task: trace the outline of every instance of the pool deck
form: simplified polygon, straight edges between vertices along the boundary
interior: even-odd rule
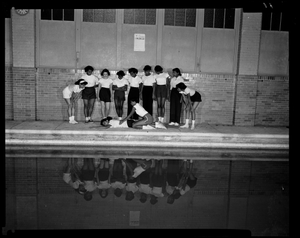
[[[168,129],[139,130],[130,128],[122,129],[106,129],[100,126],[99,122],[87,123],[80,122],[74,125],[70,124],[66,121],[11,121],[5,120],[6,148],[6,155],[11,157],[32,156],[38,156],[45,157],[49,156],[47,152],[51,151],[50,156],[87,156],[110,157],[117,158],[123,156],[128,157],[149,158],[153,157],[158,158],[178,158],[182,157],[194,159],[212,159],[239,160],[274,160],[287,161],[289,149],[289,128],[285,127],[231,126],[205,124],[203,123],[196,126],[195,130],[183,129],[165,124]]]

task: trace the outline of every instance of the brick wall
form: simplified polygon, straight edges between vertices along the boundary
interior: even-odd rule
[[[36,99],[35,94],[36,88],[35,81],[36,83],[35,74],[35,69],[33,68],[17,67],[13,67],[12,72],[13,70],[13,111],[14,115],[13,120],[35,120],[36,103]]]
[[[255,125],[284,126],[289,125],[289,81],[287,77],[262,77],[262,76],[258,78],[257,104],[256,108]]]
[[[12,71],[12,67],[8,66],[6,66],[5,69],[5,119],[10,120],[14,119],[13,118],[13,84]]]

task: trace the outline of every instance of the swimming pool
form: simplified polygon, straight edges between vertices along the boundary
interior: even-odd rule
[[[197,185],[172,204],[167,204],[167,194],[163,197],[159,198],[157,203],[153,205],[147,200],[144,204],[139,201],[139,191],[132,201],[126,201],[124,192],[120,197],[116,197],[110,189],[107,198],[100,197],[98,191],[94,190],[92,201],[87,201],[71,187],[62,180],[63,167],[67,158],[71,156],[78,158],[86,157],[97,158],[109,158],[108,154],[96,155],[83,150],[78,150],[76,155],[67,150],[43,150],[37,151],[33,154],[29,151],[17,151],[6,154],[6,230],[67,229],[106,229],[139,228],[162,229],[168,228],[199,229],[239,229],[251,231],[251,235],[289,235],[289,163],[285,155],[271,151],[263,153],[250,153],[250,151],[214,151],[208,150],[204,153],[188,155],[184,157],[185,153],[169,154],[161,154],[155,157],[155,153],[151,154],[152,158],[156,160],[160,159],[171,160],[176,156],[176,160],[181,160],[193,158],[193,171],[197,181]],[[262,156],[276,156],[277,160],[261,160]],[[141,154],[132,151],[133,158],[138,158]],[[120,158],[132,158],[128,151],[126,155]],[[112,157],[123,155],[117,152]]]

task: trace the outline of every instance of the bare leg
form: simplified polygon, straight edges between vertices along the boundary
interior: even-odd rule
[[[84,105],[84,113],[85,117],[88,117],[88,110],[89,100],[87,99],[83,99]]]
[[[102,118],[106,118],[105,113],[105,102],[104,101],[100,101],[101,107],[101,114]]]
[[[108,117],[110,110],[110,102],[106,102],[105,105],[105,117]]]
[[[193,102],[191,112],[192,124],[191,129],[192,131],[195,127],[196,112],[196,109],[200,103],[201,102]]]
[[[95,100],[96,99],[90,99],[88,103],[88,117],[91,117],[93,111]]]

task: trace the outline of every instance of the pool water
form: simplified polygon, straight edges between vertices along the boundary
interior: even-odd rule
[[[273,235],[289,236],[289,161],[224,160],[221,158],[212,160],[208,159],[193,160],[193,173],[197,180],[196,185],[172,204],[167,203],[168,194],[165,192],[163,197],[158,198],[158,202],[152,205],[149,198],[145,203],[140,202],[140,193],[136,192],[133,200],[129,201],[125,200],[125,191],[120,197],[116,197],[111,188],[106,198],[101,198],[97,189],[93,193],[92,200],[87,201],[69,185],[63,181],[63,169],[68,158],[56,156],[50,153],[50,156],[40,157],[28,156],[6,157],[6,221],[5,230],[31,230],[48,229],[52,230],[79,229],[114,229],[129,228],[172,229],[176,228],[189,229],[234,229],[249,230],[252,235],[268,236]],[[179,160],[185,160],[182,156]]]

